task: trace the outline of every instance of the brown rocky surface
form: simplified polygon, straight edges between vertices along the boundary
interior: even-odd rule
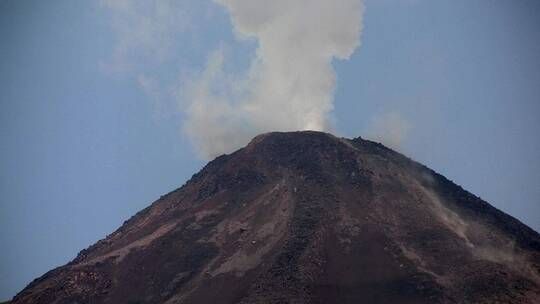
[[[540,238],[539,234],[433,171],[379,144],[358,138],[349,140],[318,132],[266,133],[255,138],[248,146],[231,154],[216,158],[182,187],[164,196],[128,220],[115,232],[81,252],[72,262],[49,272],[32,282],[13,299],[11,303],[112,303],[480,303],[540,303]]]

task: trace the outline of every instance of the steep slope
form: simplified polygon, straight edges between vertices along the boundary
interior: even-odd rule
[[[33,282],[14,298],[14,303],[330,303],[540,303],[540,236],[534,231],[429,169],[379,144],[361,139],[349,140],[318,132],[265,133],[255,138],[245,148],[214,160],[182,187],[164,196],[126,222],[117,231],[80,253],[75,260],[46,274]]]

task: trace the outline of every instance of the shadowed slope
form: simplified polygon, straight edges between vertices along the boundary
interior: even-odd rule
[[[115,232],[79,254],[75,260],[46,274],[33,282],[14,298],[13,303],[378,303],[536,303],[540,302],[540,237],[536,232],[427,168],[379,144],[359,139],[349,140],[318,132],[265,133],[253,139],[248,146],[230,155],[218,157],[182,187],[164,196],[126,222]]]

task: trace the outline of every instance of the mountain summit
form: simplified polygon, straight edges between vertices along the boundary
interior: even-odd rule
[[[380,144],[358,138],[346,139],[319,132],[269,133],[257,136],[245,148],[213,160],[182,187],[164,196],[128,220],[116,231],[80,253],[72,262],[51,271],[31,283],[13,299],[11,303],[134,303],[463,303],[540,303],[540,238],[539,234],[433,171]]]

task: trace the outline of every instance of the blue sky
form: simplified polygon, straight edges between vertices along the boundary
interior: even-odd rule
[[[182,129],[186,119],[184,85],[200,76],[213,52],[218,49],[225,53],[224,70],[237,74],[247,70],[258,43],[252,39],[237,40],[228,13],[222,6],[207,1],[179,1],[175,7],[181,13],[172,16],[165,35],[139,40],[124,29],[133,19],[116,19],[113,10],[99,2],[58,0],[49,2],[5,0],[0,3],[0,138],[2,142],[0,153],[0,239],[3,249],[0,255],[0,300],[11,297],[33,279],[50,269],[68,262],[76,253],[114,230],[125,220],[163,194],[180,186],[205,164]],[[361,45],[348,60],[333,60],[337,77],[332,116],[335,133],[349,137],[378,135],[378,121],[392,121],[408,131],[400,136],[399,150],[432,168],[535,229],[540,230],[540,79],[540,1],[478,1],[366,0]]]

